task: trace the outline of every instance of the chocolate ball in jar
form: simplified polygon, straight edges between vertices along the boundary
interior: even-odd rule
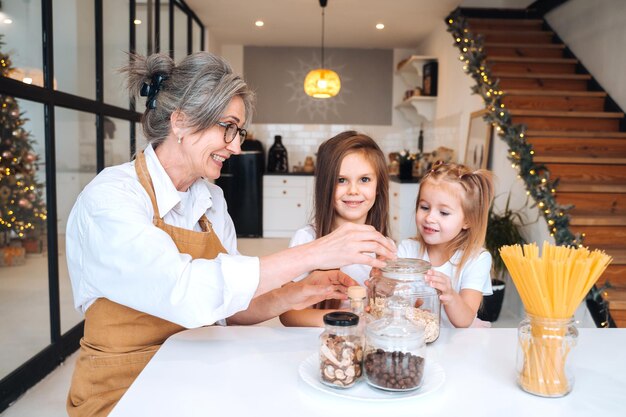
[[[397,296],[389,298],[388,307],[391,311],[392,315],[371,323],[367,326],[363,368],[367,383],[376,388],[389,391],[408,391],[420,388],[423,384],[426,352],[423,327],[414,324],[403,315],[407,305],[406,301]]]
[[[352,387],[362,374],[362,361],[363,357],[362,342],[358,327],[359,317],[355,313],[338,311],[329,313],[323,317],[325,329],[320,336],[320,350],[319,354],[320,362],[320,380],[323,384],[340,389]]]

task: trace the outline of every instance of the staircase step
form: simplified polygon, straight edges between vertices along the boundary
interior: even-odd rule
[[[611,316],[615,323],[616,327],[621,328],[625,328],[626,326],[626,311],[622,310],[611,310]]]
[[[514,109],[537,109],[550,110],[573,111],[603,111],[606,97],[606,93],[602,92],[578,91],[546,90],[506,90],[506,93],[502,100],[506,107]]]
[[[595,138],[626,139],[626,132],[605,132],[583,131],[578,131],[566,132],[550,130],[526,130],[526,137],[553,137],[576,138]]]
[[[626,214],[622,215],[611,215],[591,213],[586,214],[582,214],[574,213],[570,212],[571,217],[570,221],[570,225],[575,226],[605,226],[609,225],[620,226],[626,226]]]
[[[565,49],[565,44],[539,44],[517,43],[509,43],[485,42],[483,45],[484,51],[487,57],[506,56],[510,57],[514,56],[523,57],[553,57],[555,58],[562,57]]]
[[[538,163],[542,163],[546,164],[551,163],[571,163],[590,164],[607,165],[626,164],[626,158],[609,158],[611,157],[602,158],[587,156],[543,156],[539,155],[534,157],[534,161]]]
[[[626,194],[614,193],[589,193],[583,192],[579,193],[573,192],[563,192],[560,186],[557,189],[556,198],[558,203],[564,205],[574,205],[574,208],[569,212],[573,218],[580,214],[584,216],[589,214],[626,216]]]
[[[626,243],[626,226],[579,226],[571,225],[570,230],[574,233],[584,233],[584,245],[591,247],[596,247],[606,245],[614,246]]]
[[[626,140],[622,139],[604,138],[583,138],[561,137],[533,137],[527,136],[527,141],[532,145],[535,152],[535,161],[548,162],[548,160],[555,162],[568,162],[561,160],[565,158],[571,158],[571,162],[585,163],[587,160],[590,163],[609,164],[626,163]]]
[[[614,276],[614,280],[620,268],[626,268],[626,246],[623,244],[619,244],[617,245],[597,245],[589,246],[589,249],[592,250],[597,249],[605,252],[605,253],[613,258],[611,263],[607,269],[607,271],[611,270],[612,272],[610,274]],[[618,271],[613,271],[613,268],[617,268]]]
[[[584,185],[591,186],[616,186],[625,191],[605,190],[597,189],[598,192],[626,192],[626,166],[620,165],[605,165],[583,164],[570,164],[554,163],[546,166],[550,170],[551,178],[560,178],[560,182],[558,188],[559,191],[569,191],[562,188],[567,185],[574,186],[580,186]]]
[[[616,184],[594,183],[596,182],[587,183],[575,182],[569,183],[560,183],[558,187],[558,192],[570,192],[593,193],[626,193],[626,184]]]
[[[493,18],[468,18],[467,21],[472,31],[475,32],[479,29],[496,29],[503,30],[501,29],[518,31],[527,30],[541,30],[544,23],[542,19],[513,19],[505,18],[501,19]]]
[[[487,57],[486,61],[493,72],[509,72],[532,73],[561,73],[571,74],[575,73],[578,59],[562,58],[511,57]]]
[[[608,281],[611,286],[618,288],[626,289],[626,265],[622,264],[616,264],[614,259],[612,263],[608,267],[598,280],[596,285],[600,286],[604,285]],[[626,252],[626,249],[623,251]]]
[[[554,33],[550,31],[534,30],[515,31],[494,29],[483,29],[474,32],[483,35],[484,42],[531,43],[535,44],[540,43],[552,43],[554,37]]]
[[[585,74],[564,74],[542,73],[499,72],[493,71],[492,76],[500,80],[499,86],[506,92],[511,89],[533,89],[556,90],[583,91],[587,90],[589,80],[591,80],[591,75]]]
[[[514,109],[510,111],[512,118],[513,124],[525,124],[528,129],[538,130],[587,131],[619,131],[621,121],[624,117],[624,113],[616,112],[585,112],[569,111],[521,110]]]
[[[615,289],[610,289],[606,290],[606,295],[604,299],[608,301],[610,310],[622,310],[626,311],[626,290],[617,288]]]

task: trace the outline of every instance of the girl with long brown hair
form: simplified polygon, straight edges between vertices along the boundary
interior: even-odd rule
[[[355,131],[345,131],[324,142],[318,149],[314,202],[315,210],[314,222],[298,230],[291,239],[290,247],[301,245],[327,235],[345,223],[363,224],[372,226],[383,235],[387,236],[389,230],[388,219],[389,204],[388,193],[388,174],[384,154],[373,139]],[[323,317],[330,309],[323,307],[347,307],[344,305],[324,303],[313,308],[287,311],[280,316],[282,323],[287,326],[323,326]],[[363,264],[351,264],[340,269],[362,285],[369,276],[371,267]],[[303,278],[305,274],[295,280]]]

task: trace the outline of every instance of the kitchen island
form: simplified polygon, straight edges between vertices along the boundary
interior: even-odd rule
[[[543,398],[523,392],[516,384],[515,362],[517,338],[516,329],[442,329],[439,339],[427,347],[426,360],[442,367],[444,379],[424,393],[400,398],[391,395],[373,398],[351,398],[347,390],[342,397],[316,388],[301,377],[298,369],[317,352],[320,329],[254,326],[246,327],[226,327],[212,326],[180,332],[167,340],[114,409],[110,416],[223,416],[240,417],[249,416],[298,417],[342,415],[349,416],[481,416],[545,416],[556,417],[623,416],[626,408],[626,362],[623,350],[626,345],[626,329],[581,329],[573,368],[576,379],[573,391],[563,398]]]

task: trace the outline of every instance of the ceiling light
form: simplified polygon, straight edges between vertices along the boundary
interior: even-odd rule
[[[8,24],[12,24],[13,22],[13,20],[9,18],[5,18],[3,21],[3,23]]]
[[[261,20],[257,20],[255,23],[255,24],[257,27],[261,27],[264,26],[264,22]]]
[[[379,23],[375,25],[376,29],[381,30],[385,28],[385,25],[381,23]]]
[[[142,24],[142,21],[140,19],[136,19],[132,22],[136,25],[138,25]]]
[[[324,20],[325,14],[324,10],[327,4],[327,0],[319,0],[320,5],[322,8],[322,31],[321,54],[321,68],[310,71],[307,75],[304,81],[304,90],[307,95],[316,98],[329,98],[338,94],[341,87],[341,83],[337,73],[329,69],[324,68]]]

